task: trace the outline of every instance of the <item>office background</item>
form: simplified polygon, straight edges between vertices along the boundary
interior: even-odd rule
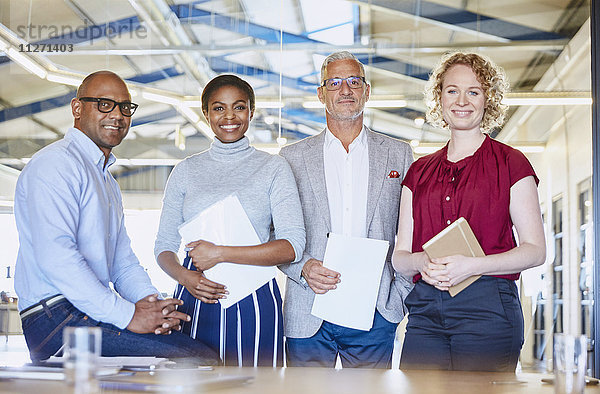
[[[424,124],[423,88],[429,72],[441,54],[448,50],[472,50],[489,56],[506,70],[513,90],[505,101],[512,106],[505,126],[491,134],[497,139],[524,151],[541,179],[539,189],[548,247],[546,265],[524,273],[520,288],[526,323],[526,339],[520,364],[537,369],[551,368],[552,333],[584,333],[589,339],[589,372],[599,368],[594,339],[594,295],[599,291],[595,281],[592,180],[594,166],[592,143],[592,73],[594,5],[584,0],[493,1],[489,0],[354,0],[225,0],[219,1],[155,0],[1,0],[0,7],[0,271],[0,289],[15,297],[12,281],[18,242],[12,211],[14,186],[20,170],[37,150],[61,137],[72,122],[69,104],[82,77],[100,68],[115,71],[129,82],[133,101],[140,104],[127,139],[114,151],[120,161],[111,169],[123,189],[128,229],[135,251],[161,291],[171,293],[175,285],[156,265],[152,252],[164,186],[172,167],[182,158],[208,148],[213,135],[200,112],[199,95],[207,80],[221,73],[236,73],[250,82],[257,94],[257,111],[248,133],[254,146],[275,153],[280,147],[321,131],[325,124],[324,111],[316,97],[321,62],[327,54],[339,50],[350,50],[365,64],[367,79],[373,87],[364,122],[374,130],[410,142],[417,156],[437,150],[448,140],[448,133]]]

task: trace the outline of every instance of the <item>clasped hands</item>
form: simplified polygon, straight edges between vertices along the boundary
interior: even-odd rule
[[[190,316],[176,310],[177,306],[183,304],[183,301],[172,298],[161,300],[156,293],[145,297],[135,303],[135,310],[134,315],[127,328],[130,331],[141,334],[152,333],[159,335],[164,334],[170,334],[172,330],[180,330],[181,326],[181,321],[190,321]]]
[[[229,293],[224,285],[212,281],[206,278],[203,271],[210,269],[223,260],[220,247],[208,241],[202,240],[187,243],[188,255],[197,271],[189,270],[186,274],[184,279],[181,283],[194,297],[205,303],[217,303],[219,299],[225,298]]]
[[[448,291],[451,286],[461,282],[474,274],[472,266],[472,258],[460,255],[453,255],[440,258],[427,259],[420,272],[424,281],[442,291]]]

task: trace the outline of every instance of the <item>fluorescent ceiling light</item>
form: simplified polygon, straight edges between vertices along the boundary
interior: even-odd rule
[[[0,165],[10,165],[19,166],[23,164],[27,164],[31,159],[32,158],[0,158]]]
[[[296,130],[302,133],[310,135],[315,135],[321,132],[323,130],[316,130],[312,128],[309,126],[302,124],[297,124],[296,126]]]
[[[407,105],[407,101],[405,100],[369,100],[368,102],[367,100],[365,107],[374,108],[395,108],[406,107]]]
[[[503,99],[502,103],[507,105],[520,106],[545,106],[568,105],[592,105],[592,98],[588,97],[538,97],[534,98],[520,97],[508,97]]]
[[[256,108],[276,108],[274,109],[281,108],[282,108],[286,105],[282,102],[268,101],[256,101],[255,104]]]
[[[168,96],[161,94],[153,93],[145,91],[142,93],[142,97],[148,100],[149,100],[161,103],[168,104],[175,106],[181,106],[182,102],[182,100],[172,96]]]
[[[302,104],[303,107],[308,109],[315,108],[323,108],[324,106],[325,105],[318,101],[304,101]]]
[[[34,74],[43,79],[46,77],[47,73],[45,69],[33,61],[27,56],[19,52],[15,48],[11,47],[7,50],[7,54],[11,59],[30,72]]]
[[[428,145],[430,146],[419,146],[413,147],[413,151],[415,154],[424,155],[428,154],[433,153],[440,149],[444,145],[434,146]]]
[[[179,111],[187,117],[191,122],[192,123],[196,123],[200,120],[200,116],[194,111],[191,108],[181,105],[176,106],[178,107]]]
[[[184,100],[182,103],[182,105],[184,105],[188,107],[196,107],[201,108],[201,101],[199,100]]]
[[[276,109],[279,108],[283,108],[285,105],[285,103],[277,101],[261,101],[257,100],[256,102],[255,100],[255,107],[258,108],[265,108],[263,109],[272,108]],[[200,100],[184,100],[181,104],[187,107],[196,107],[201,108],[202,104]]]
[[[10,200],[6,200],[0,199],[0,207],[14,207],[14,201]]]
[[[200,121],[196,123],[196,126],[211,140],[215,139],[214,138],[214,134],[212,130],[208,124],[202,121]]]
[[[72,86],[78,87],[81,83],[83,79],[78,77],[72,76],[63,75],[54,73],[47,73],[49,74],[45,77],[48,81],[62,84]]]
[[[545,149],[545,147],[541,145],[524,145],[522,146],[515,146],[513,147],[517,149],[524,153],[543,153]]]
[[[371,100],[366,102],[365,107],[370,108],[399,108],[408,106],[406,100]],[[310,109],[319,108],[323,108],[325,105],[318,101],[304,101],[302,105],[305,108]]]

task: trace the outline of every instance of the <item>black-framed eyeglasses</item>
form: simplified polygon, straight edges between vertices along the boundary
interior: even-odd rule
[[[78,98],[78,100],[86,102],[97,102],[98,111],[105,113],[111,113],[118,104],[120,111],[123,116],[130,117],[133,115],[138,107],[138,104],[130,102],[117,102],[111,99],[105,98],[85,97]]]
[[[366,82],[365,77],[359,76],[353,76],[345,78],[332,78],[324,80],[322,86],[326,87],[326,89],[330,91],[339,90],[342,86],[343,81],[347,81],[346,82],[350,89],[355,89],[362,88]]]

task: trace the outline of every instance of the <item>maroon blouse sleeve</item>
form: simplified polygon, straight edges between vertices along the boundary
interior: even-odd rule
[[[533,177],[537,186],[539,184],[539,180],[531,164],[524,154],[520,151],[514,148],[508,153],[507,157],[509,172],[510,183],[511,187],[517,182],[522,179],[528,176],[533,176]]]
[[[408,187],[413,193],[415,190],[416,184],[418,179],[417,168],[420,164],[419,160],[417,160],[410,166],[402,182],[402,185]]]

